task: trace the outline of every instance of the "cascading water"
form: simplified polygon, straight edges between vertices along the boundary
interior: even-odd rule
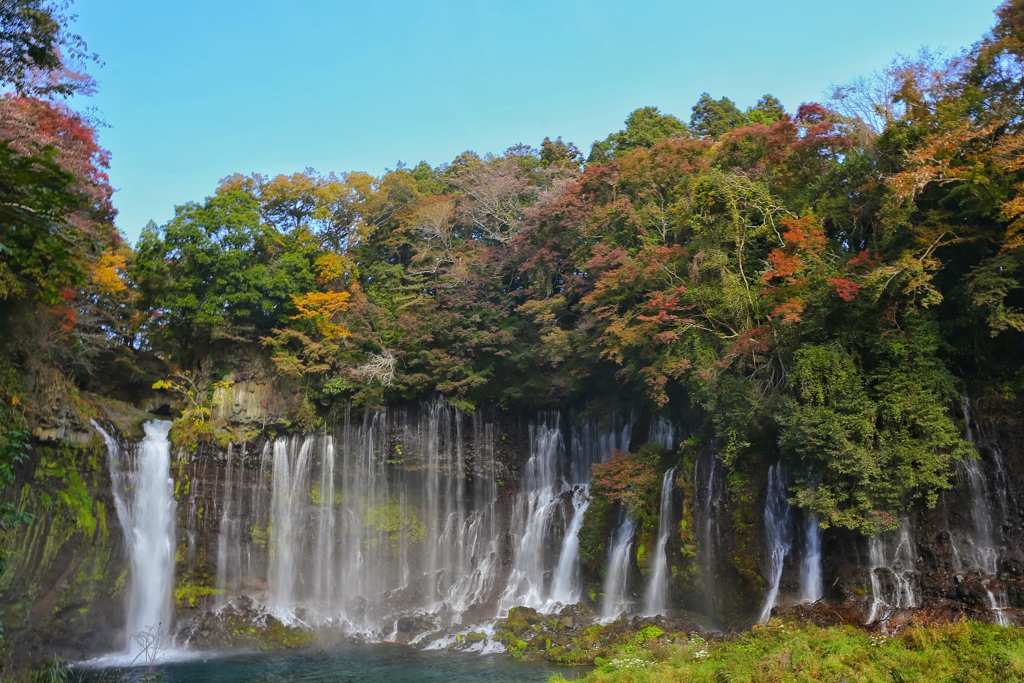
[[[654,564],[650,574],[649,583],[645,596],[645,614],[652,615],[662,614],[665,610],[668,585],[668,562],[666,548],[668,539],[673,527],[672,512],[672,496],[675,468],[671,468],[664,473],[661,490],[659,512],[659,528],[657,540],[652,556]]]
[[[961,482],[966,481],[966,487],[969,497],[971,528],[966,540],[967,549],[958,547],[955,533],[950,535],[954,553],[959,562],[961,570],[979,570],[990,577],[998,572],[999,544],[1001,534],[994,523],[991,497],[980,457],[966,460],[960,463]],[[987,449],[992,454],[995,466],[995,481],[1002,519],[1005,525],[1008,519],[1008,484],[999,449],[991,446]],[[1009,621],[1004,611],[1009,604],[1005,593],[995,594],[990,587],[990,578],[982,581],[995,622],[1000,625],[1007,625]],[[962,408],[965,424],[964,439],[976,445],[972,424],[969,398],[965,395],[962,399]]]
[[[964,460],[960,465],[961,475],[966,481],[970,496],[971,528],[966,540],[969,546],[966,556],[962,549],[959,553],[963,565],[962,569],[979,569],[989,575],[997,573],[997,563],[999,552],[996,542],[989,505],[988,492],[985,476],[978,459]]]
[[[991,575],[996,574],[999,552],[997,540],[997,531],[994,527],[988,486],[980,458],[972,458],[960,462],[959,469],[961,482],[965,483],[969,498],[971,529],[965,540],[968,548],[956,548],[957,543],[954,536],[954,549],[960,560],[962,570],[980,569],[986,574]],[[965,421],[965,440],[973,444],[974,437],[971,420],[969,399],[965,395],[962,400],[962,409]]]
[[[596,419],[586,420],[573,427],[570,445],[570,466],[567,475],[569,484],[581,484],[590,482],[592,465],[601,462],[614,450],[627,451],[630,445],[633,421],[633,416],[626,421],[613,414],[603,430]]]
[[[816,516],[810,514],[804,522],[804,554],[801,562],[799,579],[800,595],[800,601],[807,603],[814,603],[820,600],[824,594],[821,564],[821,530]]]
[[[632,602],[627,594],[629,578],[630,558],[634,537],[636,523],[627,511],[623,513],[622,521],[612,536],[608,557],[607,571],[603,587],[604,593],[602,608],[602,618],[608,620],[615,619],[621,613],[630,609]]]
[[[694,466],[694,489],[693,512],[695,536],[698,543],[698,550],[703,586],[703,612],[712,616],[716,613],[717,589],[715,579],[716,559],[718,540],[717,511],[720,506],[723,493],[718,476],[718,461],[712,450],[706,449],[698,454]]]
[[[1005,612],[1009,605],[1005,593],[1000,594],[998,597],[994,594],[989,586],[989,580],[985,580],[981,582],[985,589],[993,615],[996,624],[1000,626],[1008,626],[1010,622]]]
[[[170,444],[167,435],[173,423],[166,421],[152,421],[144,424],[145,437],[139,446],[132,468],[126,468],[118,443],[94,422],[94,426],[102,435],[107,446],[112,483],[118,517],[124,531],[131,564],[131,585],[126,615],[126,635],[125,652],[132,661],[141,657],[151,659],[172,644],[171,630],[175,540],[173,485],[170,475]]]
[[[522,529],[514,554],[512,570],[505,590],[499,602],[499,614],[518,604],[539,609],[547,602],[544,588],[545,570],[544,564],[546,536],[551,518],[560,503],[561,491],[557,487],[557,467],[563,444],[558,416],[554,415],[537,426],[531,426],[530,433],[531,453],[526,465],[522,491],[513,514],[512,529]]]
[[[870,577],[872,589],[872,606],[866,623],[870,624],[881,618],[887,617],[886,612],[894,608],[918,607],[918,601],[914,585],[916,577],[915,544],[911,534],[911,524],[908,518],[904,518],[899,529],[895,531],[875,534],[869,541]]]
[[[791,550],[792,538],[790,523],[790,507],[786,497],[786,484],[780,463],[769,468],[766,502],[764,516],[766,538],[770,552],[769,559],[769,592],[759,617],[760,623],[766,623],[777,600],[785,558]]]
[[[295,593],[299,577],[299,562],[302,550],[298,545],[302,529],[302,505],[305,501],[309,456],[313,442],[312,436],[307,436],[295,456],[289,457],[292,451],[286,439],[278,439],[274,445],[274,472],[270,542],[273,550],[269,573],[270,605],[281,619],[291,620],[293,611],[297,605]]]
[[[678,445],[675,438],[676,432],[674,425],[669,419],[663,416],[659,416],[651,420],[648,432],[648,442],[660,444],[667,452],[673,452],[677,449]]]
[[[334,543],[333,534],[335,522],[334,502],[334,448],[333,437],[329,435],[324,439],[320,464],[319,498],[315,566],[316,584],[314,588],[317,604],[331,604],[334,591],[334,574],[333,553]],[[318,502],[313,500],[314,505]]]
[[[497,470],[495,428],[475,413],[468,435],[461,415],[439,400],[416,408],[371,412],[356,420],[349,417],[331,433],[279,438],[245,459],[244,449],[235,444],[216,485],[220,502],[216,586],[226,591],[223,602],[241,593],[254,597],[285,621],[330,626],[371,639],[399,640],[410,636],[399,625],[411,621],[446,628],[461,625],[466,612],[477,605],[475,622],[520,604],[549,612],[580,600],[578,535],[588,504],[590,462],[601,461],[613,448],[628,447],[630,424],[613,418],[600,430],[592,419],[570,430],[573,447],[567,458],[559,414],[541,415],[530,430],[530,456],[517,483],[514,472]],[[498,491],[510,481],[518,488],[499,506]]]
[[[579,540],[578,535],[583,523],[585,514],[590,502],[588,485],[578,485],[573,488],[573,515],[564,537],[558,562],[552,582],[549,599],[543,611],[552,611],[559,606],[573,604],[580,600],[581,587],[578,575],[579,555]]]

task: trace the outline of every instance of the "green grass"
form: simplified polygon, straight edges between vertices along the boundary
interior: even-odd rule
[[[797,625],[774,620],[729,641],[707,643],[698,638],[670,645],[661,644],[608,661],[585,677],[586,683],[658,683],[669,682],[716,683],[813,681],[902,683],[913,681],[999,682],[1024,681],[1024,630],[971,622],[931,627],[913,627],[894,637],[868,633],[852,626],[823,628]],[[556,675],[550,682],[557,683],[566,680]]]

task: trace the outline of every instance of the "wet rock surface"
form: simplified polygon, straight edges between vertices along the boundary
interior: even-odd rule
[[[178,625],[176,643],[193,650],[256,650],[293,649],[312,645],[316,639],[315,634],[301,626],[285,624],[249,598],[243,596],[232,600],[219,610],[206,610]]]
[[[417,643],[422,647],[472,651],[487,651],[489,646],[504,650],[517,658],[534,661],[545,660],[561,664],[588,665],[625,653],[683,642],[695,637],[706,640],[721,638],[722,634],[699,617],[685,613],[676,613],[671,616],[640,617],[624,615],[613,621],[600,620],[588,607],[578,604],[568,606],[559,612],[546,614],[527,607],[512,608],[506,618],[498,620],[485,630],[468,630],[455,634],[434,633]]]

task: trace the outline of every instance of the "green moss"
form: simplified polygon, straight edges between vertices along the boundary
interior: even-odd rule
[[[642,644],[649,640],[655,640],[662,636],[664,633],[663,629],[655,625],[648,625],[641,629],[636,635],[634,639],[635,643]]]
[[[386,503],[380,503],[369,507],[364,514],[364,525],[380,533],[387,535],[388,541],[392,544],[397,544],[403,536],[410,542],[415,543],[421,541],[426,533],[426,527],[414,510],[402,508],[393,498]]]
[[[607,552],[606,545],[611,533],[611,529],[613,522],[613,504],[608,499],[594,496],[584,515],[584,520],[579,533],[579,548],[581,564],[587,573],[596,577],[602,576]]]
[[[281,649],[294,649],[308,647],[315,642],[314,634],[283,624],[275,619],[268,619],[266,626],[258,627],[235,616],[228,617],[227,630],[234,638],[234,646],[240,649],[253,649],[263,651]]]
[[[181,585],[175,588],[175,603],[178,608],[183,608],[187,607],[192,608],[196,607],[198,600],[204,597],[214,596],[223,594],[224,590],[213,588],[208,586],[186,585]]]
[[[527,646],[526,641],[513,638],[506,645],[507,651],[515,657],[520,659]]]
[[[271,532],[271,527],[269,524],[265,527],[253,524],[249,526],[248,531],[249,538],[253,545],[260,548],[266,548],[268,545]]]
[[[741,578],[748,592],[755,593],[761,590],[764,582],[757,565],[755,548],[758,522],[762,514],[761,510],[755,506],[757,499],[754,486],[748,477],[736,474],[730,476],[730,495],[734,506],[732,514],[734,545],[730,560],[732,567]]]

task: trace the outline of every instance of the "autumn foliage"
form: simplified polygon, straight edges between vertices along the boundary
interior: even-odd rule
[[[1023,390],[1020,348],[1024,326],[1024,69],[1020,0],[1000,6],[994,31],[960,56],[901,58],[874,84],[863,80],[838,88],[833,100],[786,108],[769,94],[744,111],[729,99],[701,95],[688,121],[650,106],[635,110],[618,131],[593,144],[588,157],[560,138],[484,156],[468,151],[439,166],[398,167],[378,177],[362,172],[229,175],[208,197],[181,204],[165,226],[147,225],[133,250],[124,245],[113,225],[106,157],[89,122],[57,102],[11,95],[1,102],[0,155],[8,196],[0,205],[0,293],[9,316],[39,309],[80,372],[99,347],[132,376],[144,374],[136,359],[148,353],[173,367],[232,366],[244,355],[264,358],[304,392],[309,412],[321,414],[440,394],[457,407],[552,408],[600,397],[642,414],[685,414],[728,467],[744,468],[781,456],[792,474],[795,499],[824,522],[871,532],[920,502],[933,503],[966,449],[952,407],[962,391],[1011,397]],[[640,459],[622,453],[595,468],[595,487],[626,506],[653,475]]]

